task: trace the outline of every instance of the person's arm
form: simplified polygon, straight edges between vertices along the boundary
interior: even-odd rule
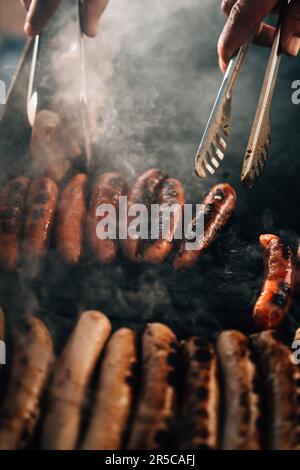
[[[27,11],[27,14],[24,28],[26,35],[33,36],[40,33],[44,28],[60,4],[61,0],[21,0],[21,2]],[[97,30],[98,22],[107,5],[109,0],[85,0],[83,6],[84,30],[88,36],[93,37],[97,35]]]
[[[229,17],[218,42],[218,51],[220,67],[224,73],[230,60],[244,42],[252,36],[257,30],[254,42],[261,45],[271,46],[274,38],[275,28],[264,23],[263,21],[266,16],[273,11],[277,11],[281,2],[277,0],[223,0],[222,5],[222,10]],[[291,0],[286,9],[283,20],[281,46],[284,52],[291,56],[297,56],[300,48],[300,0]]]

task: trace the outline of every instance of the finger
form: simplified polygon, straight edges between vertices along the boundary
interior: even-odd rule
[[[26,19],[25,25],[24,29],[26,34],[33,36],[40,33],[44,28],[56,10],[60,3],[60,0],[32,0],[29,9]]]
[[[227,68],[229,62],[239,48],[259,27],[262,21],[272,10],[277,5],[277,0],[266,0],[262,2],[261,0],[237,0],[232,7],[226,24],[220,37],[218,44],[218,51],[220,66],[223,71]]]
[[[95,37],[97,33],[98,24],[99,20],[107,5],[109,0],[85,0],[83,10],[84,26],[84,30],[87,35],[91,37]]]
[[[292,56],[297,56],[299,52],[300,48],[300,0],[292,0],[292,2],[287,6],[287,10],[284,16],[283,20],[282,29],[281,46],[284,52]]]
[[[223,12],[226,16],[229,16],[232,9],[232,8],[237,1],[238,0],[223,0],[222,3],[221,7]],[[277,5],[272,9],[272,13],[278,13],[280,9],[280,5],[277,2]]]
[[[264,23],[261,23],[258,29],[255,37],[253,41],[254,44],[266,47],[271,47],[274,41],[276,30],[275,28],[271,26]]]
[[[21,3],[26,10],[27,11],[28,11],[30,6],[31,0],[21,0]]]

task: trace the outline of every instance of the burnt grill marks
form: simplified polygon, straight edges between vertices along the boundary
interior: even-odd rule
[[[217,360],[212,346],[200,338],[192,337],[184,343],[182,352],[183,372],[182,403],[182,409],[180,417],[180,448],[187,449],[205,448],[210,449],[217,448],[218,442],[218,429],[219,393],[217,377]]]

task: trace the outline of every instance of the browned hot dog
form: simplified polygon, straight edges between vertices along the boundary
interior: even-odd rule
[[[181,414],[180,441],[180,447],[187,450],[196,449],[216,449],[218,444],[219,417],[220,397],[218,379],[217,357],[212,345],[200,338],[192,337],[185,342],[183,348],[183,388]]]
[[[136,335],[131,329],[123,328],[113,334],[107,346],[101,367],[99,380],[97,388],[95,403],[92,410],[91,418],[83,444],[82,448],[86,450],[116,450],[121,449],[133,402],[133,388],[135,369],[137,358]]]
[[[205,207],[204,212],[204,234],[197,243],[197,246],[192,249],[187,249],[186,239],[182,241],[178,254],[174,257],[173,265],[175,269],[181,269],[193,267],[197,263],[203,252],[207,250],[215,239],[217,235],[224,227],[228,221],[235,207],[236,201],[236,194],[234,188],[226,183],[215,185],[204,200],[203,203]],[[189,229],[191,233],[197,219],[197,215],[190,224]]]
[[[260,397],[258,387],[258,377],[256,367],[252,357],[248,337],[237,331],[225,331],[220,334],[217,341],[217,351],[219,358],[223,385],[224,401],[224,420],[221,441],[221,448],[227,450],[255,450],[261,448],[260,407]]]
[[[150,208],[151,204],[157,198],[158,192],[166,176],[158,169],[150,169],[137,178],[137,179],[129,191],[128,196],[128,212],[134,204],[143,204],[148,209],[148,218],[150,215]],[[126,239],[121,241],[122,250],[126,258],[133,262],[140,262],[142,258],[138,256],[138,250],[142,241],[141,238],[133,238],[129,233]],[[129,216],[124,220],[122,222],[123,226],[130,228],[130,224],[135,216]]]
[[[25,256],[31,259],[37,259],[45,255],[48,247],[56,208],[58,191],[56,183],[48,177],[42,177],[33,180],[29,187],[28,200],[27,206],[28,206],[25,226],[24,245],[23,247]]]
[[[61,258],[66,264],[73,265],[77,264],[81,257],[83,252],[84,226],[86,215],[85,190],[87,179],[87,174],[76,174],[67,184],[59,196],[56,230],[56,242],[57,250]]]
[[[20,258],[20,236],[25,216],[25,210],[26,196],[29,184],[29,178],[21,176],[8,182],[1,192],[0,197],[0,266],[7,271],[12,271],[17,268]]]
[[[128,448],[136,450],[143,450],[165,448],[171,448],[174,444],[172,437],[172,432],[174,424],[175,410],[175,369],[177,358],[177,347],[178,345],[175,334],[166,326],[158,323],[154,323],[148,325],[143,336],[142,345],[143,349],[142,382],[137,408],[129,439]]]
[[[0,450],[12,450],[23,448],[29,441],[35,429],[40,412],[40,404],[50,373],[54,358],[52,341],[49,332],[41,320],[32,317],[28,322],[25,329],[19,331],[15,334],[13,346],[13,354],[10,377],[4,400],[0,412]]]
[[[290,247],[276,235],[260,235],[260,243],[265,253],[266,275],[265,281],[259,297],[254,307],[253,318],[255,325],[260,329],[276,328],[281,323],[288,312],[291,305],[295,278],[295,270],[293,253]]]
[[[92,189],[88,213],[88,229],[89,241],[92,252],[101,263],[107,264],[113,262],[116,257],[118,249],[117,239],[99,239],[97,232],[97,224],[107,217],[106,211],[99,216],[97,216],[97,209],[102,205],[110,205],[115,211],[115,215],[118,216],[118,208],[120,196],[125,195],[127,191],[127,186],[122,176],[117,173],[104,173],[98,177]],[[118,228],[115,225],[115,218],[109,222],[110,227]]]
[[[268,330],[252,336],[252,343],[257,356],[262,373],[262,380],[264,385],[267,416],[266,418],[267,428],[267,448],[275,450],[300,450],[299,427],[299,394],[300,372],[298,367],[292,363],[290,349],[277,339],[274,331]]]
[[[174,246],[174,239],[177,231],[182,222],[182,208],[185,202],[185,195],[184,190],[180,182],[175,179],[168,178],[162,182],[156,203],[160,205],[161,209],[159,215],[159,236],[158,240],[150,240],[150,242],[145,241],[141,245],[139,251],[142,261],[150,263],[159,263],[165,260],[172,250]],[[173,207],[174,210],[170,211]]]
[[[55,366],[52,381],[50,385],[47,410],[43,425],[42,442],[43,449],[58,450],[71,450],[75,448],[78,442],[82,408],[89,382],[100,354],[103,349],[111,330],[111,325],[106,316],[99,312],[95,311],[89,311],[82,314],[75,328]]]

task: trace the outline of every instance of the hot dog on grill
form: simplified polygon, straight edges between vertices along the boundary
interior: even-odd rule
[[[182,208],[185,202],[185,195],[184,190],[180,182],[175,179],[168,178],[162,182],[156,203],[162,206],[159,216],[160,220],[159,229],[159,240],[150,240],[150,242],[145,241],[142,243],[139,251],[142,261],[150,263],[159,263],[165,260],[172,250],[174,246],[174,239],[177,231],[182,222]],[[168,216],[173,205],[174,210],[169,218]]]
[[[98,177],[92,189],[88,213],[88,231],[90,247],[97,260],[106,264],[113,262],[116,257],[118,249],[117,239],[99,239],[97,233],[97,226],[104,218],[107,219],[108,215],[106,212],[97,217],[97,209],[102,205],[110,205],[115,211],[116,216],[118,216],[118,208],[120,196],[125,195],[127,191],[127,186],[122,176],[117,173],[104,173]],[[109,225],[116,230],[115,223],[115,216],[113,219],[109,218]]]
[[[274,332],[269,330],[252,336],[252,341],[262,373],[262,378],[265,390],[265,397],[267,416],[267,448],[275,450],[300,450],[299,429],[299,401],[298,386],[300,379],[299,369],[291,362],[291,353],[288,347],[278,340]]]
[[[134,204],[143,204],[148,209],[148,219],[150,216],[150,209],[151,205],[156,199],[161,186],[166,177],[159,169],[150,169],[137,178],[128,193],[128,212]],[[142,242],[141,238],[133,238],[129,233],[126,239],[120,241],[123,253],[127,259],[133,262],[140,262],[141,258],[138,253],[139,248]],[[124,228],[128,227],[130,232],[130,224],[136,215],[132,216],[128,215],[122,222]]]
[[[238,331],[225,331],[218,336],[217,343],[217,351],[219,359],[223,386],[224,402],[224,420],[221,441],[221,448],[227,450],[255,450],[261,448],[260,409],[260,397],[258,387],[258,377],[256,367],[249,346],[248,338]]]
[[[46,254],[48,247],[56,208],[58,189],[56,183],[48,177],[42,177],[34,180],[30,184],[27,203],[27,213],[25,225],[25,229],[23,249],[26,258],[32,260],[36,260],[42,257]]]
[[[188,450],[195,449],[216,449],[218,445],[219,414],[220,397],[219,391],[217,358],[213,346],[206,341],[200,338],[192,337],[185,342],[183,348],[183,387],[181,411],[180,444],[180,448]]]
[[[128,449],[139,450],[143,450],[165,448],[169,448],[174,445],[173,441],[172,430],[174,426],[175,408],[175,393],[176,379],[175,370],[177,359],[177,349],[178,345],[175,334],[166,326],[158,323],[154,323],[148,325],[143,336],[142,343],[143,352],[142,381],[140,393],[128,445]]]
[[[103,349],[111,330],[111,325],[106,316],[99,312],[95,311],[88,311],[82,314],[65,347],[55,366],[52,381],[50,385],[47,410],[43,425],[42,442],[43,449],[58,450],[70,450],[75,448],[78,442],[82,407],[89,382],[100,354]]]
[[[294,259],[292,251],[288,245],[281,240],[277,235],[260,235],[260,243],[265,253],[266,275],[263,287],[259,297],[254,307],[253,314],[253,319],[256,326],[260,329],[276,328],[281,323],[288,312],[292,301],[295,277]]]
[[[60,195],[58,205],[56,229],[56,242],[57,250],[61,258],[66,264],[73,265],[77,264],[81,257],[83,252],[84,229],[84,225],[86,217],[85,190],[87,179],[87,174],[76,174],[67,184]]]
[[[0,196],[0,266],[6,271],[14,271],[18,266],[20,258],[20,237],[25,215],[25,208],[26,196],[29,184],[29,178],[21,176],[9,181],[2,190]]]
[[[92,409],[91,420],[89,424],[82,448],[86,450],[116,450],[121,448],[133,403],[133,387],[135,379],[135,367],[137,364],[137,357],[136,338],[135,334],[131,329],[123,328],[113,334],[107,346],[101,367],[99,380],[97,388],[95,403]]]
[[[42,321],[36,318],[32,317],[28,322],[25,329],[18,331],[15,335],[13,345],[13,352],[10,376],[3,403],[0,412],[0,450],[13,450],[25,447],[29,441],[35,429],[40,412],[40,402],[46,386],[54,359],[52,341],[49,333]]]
[[[197,241],[197,246],[192,249],[187,249],[187,240],[184,239],[181,244],[178,254],[174,257],[173,265],[175,269],[181,269],[193,267],[197,263],[203,252],[207,250],[215,239],[217,235],[224,227],[227,223],[235,207],[236,201],[236,194],[234,188],[226,183],[215,185],[204,199],[203,203],[205,207],[204,212],[204,236]],[[197,214],[189,226],[189,232],[192,232],[193,226],[194,228],[197,219]],[[190,242],[194,240],[189,240]]]

